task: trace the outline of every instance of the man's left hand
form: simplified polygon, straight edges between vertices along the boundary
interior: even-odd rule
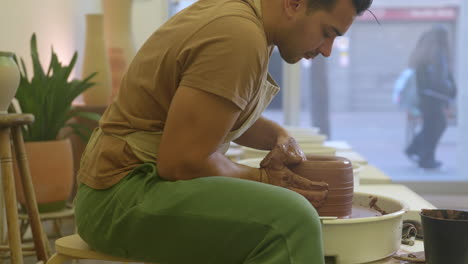
[[[297,143],[295,139],[289,136],[279,136],[276,145],[262,161],[260,165],[263,168],[268,167],[273,168],[280,169],[285,166],[290,166],[295,165],[307,159],[304,153],[300,147]]]

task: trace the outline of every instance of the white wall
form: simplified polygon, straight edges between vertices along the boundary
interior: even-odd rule
[[[141,46],[148,37],[162,24],[167,20],[169,11],[168,0],[134,0],[132,19],[132,24],[135,40],[135,44],[137,49]]]
[[[85,29],[85,13],[102,13],[101,2],[97,0],[14,0],[10,1],[2,1],[2,15],[0,15],[0,50],[14,52],[19,56],[24,58],[27,65],[30,65],[29,41],[32,33],[36,32],[40,57],[44,68],[50,59],[50,48],[53,46],[61,61],[68,63],[72,56],[74,51],[78,51],[78,62],[73,76],[80,76],[83,56]],[[132,25],[136,47],[139,48],[150,34],[167,19],[168,7],[167,0],[134,0],[132,16]]]
[[[44,64],[49,64],[52,43],[55,50],[63,60],[67,61],[71,59],[75,47],[73,23],[74,24],[72,5],[72,1],[54,0],[16,0],[14,1],[2,1],[0,20],[0,33],[1,37],[0,46],[0,50],[14,52],[25,59],[25,64],[30,64],[30,39],[33,32],[36,32],[40,57]],[[48,65],[43,65],[43,67],[47,67]]]

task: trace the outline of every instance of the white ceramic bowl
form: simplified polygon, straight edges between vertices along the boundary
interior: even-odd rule
[[[384,196],[358,192],[354,192],[353,205],[368,207],[372,199],[377,198],[376,204],[388,214],[381,216],[376,216],[352,219],[336,219],[332,220],[322,219],[323,231],[324,251],[326,256],[334,258],[334,263],[341,264],[347,264],[366,263],[382,259],[394,254],[401,247],[401,241],[403,214],[408,210],[407,205],[398,200]]]

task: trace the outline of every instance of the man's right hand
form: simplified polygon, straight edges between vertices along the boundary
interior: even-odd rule
[[[328,193],[328,184],[324,182],[316,182],[300,176],[294,173],[285,166],[278,168],[278,166],[273,167],[260,168],[260,181],[266,183],[285,188],[296,192],[300,194],[306,198],[315,208],[318,208],[324,204],[326,200]]]

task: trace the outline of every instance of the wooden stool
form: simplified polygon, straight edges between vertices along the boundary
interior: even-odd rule
[[[90,249],[86,242],[82,240],[78,234],[68,236],[55,240],[55,246],[56,252],[49,260],[46,264],[61,264],[65,261],[75,259],[80,259],[99,260],[104,261],[129,262],[139,262],[137,261],[115,257],[97,252]]]
[[[72,204],[67,204],[67,207],[59,211],[40,213],[39,217],[42,222],[50,220],[54,222],[53,223],[54,233],[55,237],[62,237],[63,235],[61,229],[62,220],[68,218],[74,218],[74,208]],[[28,215],[20,213],[19,215],[20,223],[20,233],[22,239],[30,225],[30,223]],[[49,237],[50,239],[50,234]]]
[[[3,192],[6,210],[8,233],[9,247],[1,248],[10,252],[12,264],[23,264],[23,259],[22,248],[18,218],[18,208],[13,171],[13,162],[11,149],[13,145],[18,163],[18,167],[23,185],[23,189],[25,196],[27,210],[31,224],[31,229],[34,241],[34,247],[38,260],[45,263],[48,259],[48,255],[47,239],[44,234],[40,220],[33,186],[32,182],[21,129],[22,125],[31,124],[34,120],[34,116],[30,114],[0,114],[0,160],[1,172],[3,183]],[[10,140],[12,135],[13,142]]]

